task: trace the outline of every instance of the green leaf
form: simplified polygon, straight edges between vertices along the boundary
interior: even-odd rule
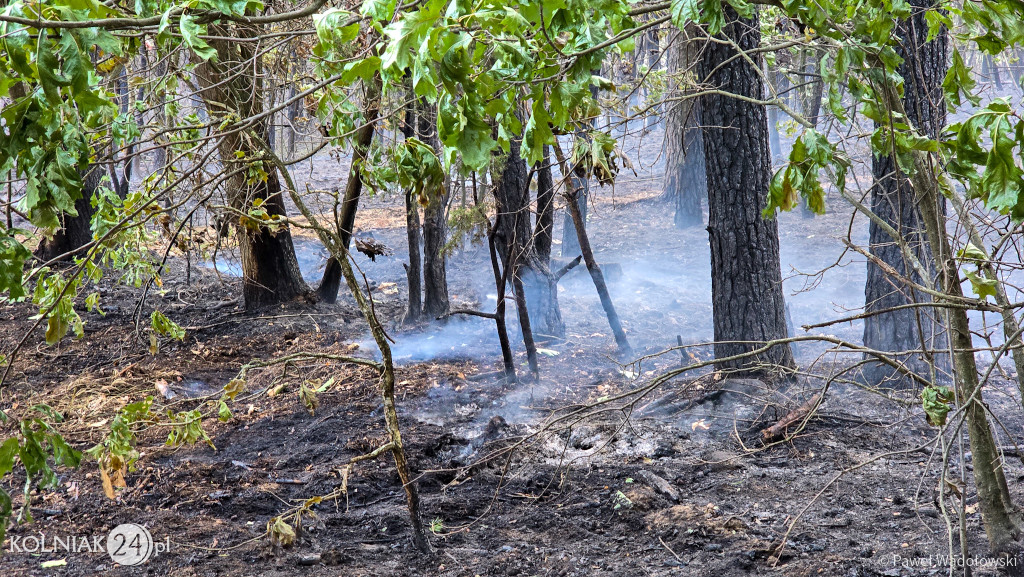
[[[0,293],[7,291],[11,299],[17,299],[26,296],[23,273],[25,261],[32,255],[26,248],[12,236],[1,236],[0,241]]]
[[[220,401],[218,409],[218,418],[221,422],[225,422],[229,421],[232,417],[232,413],[227,405],[224,401]]]
[[[939,386],[926,386],[921,393],[923,408],[925,412],[927,422],[933,426],[941,426],[945,425],[949,411],[954,400],[953,392],[949,387]]]
[[[984,299],[988,296],[996,297],[997,292],[998,281],[994,279],[989,279],[982,276],[978,273],[968,271],[964,273],[970,281],[973,291],[979,298]]]
[[[162,313],[154,310],[151,316],[151,323],[154,333],[180,341],[184,341],[185,333],[184,329],[174,322],[169,319]]]
[[[181,34],[186,45],[190,48],[201,58],[206,61],[213,60],[215,61],[217,57],[217,51],[199,36],[205,33],[205,27],[196,22],[194,16],[190,14],[186,14],[181,16],[179,27]]]

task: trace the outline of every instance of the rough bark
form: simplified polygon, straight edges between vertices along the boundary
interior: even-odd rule
[[[431,318],[437,318],[448,313],[450,308],[446,271],[446,257],[443,250],[446,241],[447,227],[446,213],[448,194],[435,197],[424,211],[423,222],[423,272],[424,294],[424,313]]]
[[[420,246],[420,228],[419,211],[416,199],[413,196],[411,191],[406,191],[405,198],[407,238],[409,257],[409,263],[405,265],[408,287],[408,302],[406,318],[406,322],[415,322],[423,315],[422,298],[422,287],[421,283],[422,265]]]
[[[919,283],[924,281],[911,265],[899,243],[904,243],[933,279],[935,273],[915,192],[909,180],[898,169],[891,155],[874,155],[872,166],[875,181],[871,191],[871,210],[899,233],[900,239],[894,239],[873,220],[869,225],[870,252],[904,276]],[[898,70],[905,80],[903,104],[911,124],[923,134],[936,138],[945,123],[945,107],[941,85],[946,69],[947,36],[943,33],[927,43],[927,27],[922,12],[918,11],[913,17],[899,26],[898,33],[901,37],[899,52],[904,61]],[[946,338],[937,313],[926,307],[914,307],[872,315],[865,319],[864,345],[871,349],[894,352],[945,348]],[[871,313],[914,302],[930,302],[932,298],[888,277],[878,264],[868,260],[865,290],[866,312]],[[871,385],[901,388],[913,386],[913,381],[886,364],[869,360],[863,367],[863,379]],[[942,355],[935,357],[926,353],[896,355],[907,368],[924,376],[929,374],[929,361],[941,361]],[[915,6],[921,6],[929,0],[915,0]]]
[[[685,76],[692,68],[698,56],[700,44],[690,38],[691,29],[686,29],[678,32],[668,51],[667,65],[669,78],[668,111],[665,127],[665,165],[664,198],[674,201],[675,209],[674,225],[678,228],[702,225],[703,219],[701,207],[703,201],[707,196],[703,142],[700,125],[700,108],[695,99],[679,99],[687,93]]]
[[[550,262],[553,234],[554,208],[554,183],[552,174],[549,147],[545,144],[543,160],[536,168],[537,174],[537,211],[536,224],[533,236],[534,242],[534,251],[538,261],[549,267]]]
[[[248,218],[234,216],[233,221],[237,229],[243,277],[243,300],[247,309],[254,309],[288,301],[310,292],[301,276],[289,228],[285,226],[274,232]],[[201,87],[201,95],[211,116],[235,115],[239,118],[248,118],[261,113],[263,98],[259,97],[263,90],[261,75],[232,73],[232,69],[240,65],[250,68],[261,65],[253,43],[232,43],[213,39],[210,44],[217,49],[218,59],[200,63],[196,71]],[[277,168],[269,162],[254,160],[264,153],[250,138],[243,139],[238,131],[222,135],[218,143],[221,160],[226,170],[237,173],[226,181],[229,205],[235,210],[245,214],[257,199],[269,215],[286,215]],[[258,164],[267,175],[265,182],[248,183],[246,172]],[[254,136],[266,143],[269,127],[266,119],[257,123]],[[258,31],[252,28],[239,27],[238,34],[255,35]],[[220,26],[211,26],[211,34],[229,36]],[[235,152],[242,152],[242,158],[237,158]]]
[[[784,299],[782,289],[777,221],[762,218],[771,174],[766,113],[765,107],[718,94],[702,96],[702,105],[709,202],[709,231],[711,250],[713,317],[716,359],[748,352],[762,343],[787,336]],[[708,43],[699,61],[699,76],[705,84],[728,93],[755,99],[762,98],[763,86],[757,67],[762,55],[751,52],[755,67],[739,56],[731,44]],[[754,374],[792,367],[794,363],[791,348],[787,344],[773,347],[758,358],[719,363],[719,368]],[[740,19],[733,9],[725,7],[727,23],[721,34],[747,52],[760,44],[757,14],[751,19]]]

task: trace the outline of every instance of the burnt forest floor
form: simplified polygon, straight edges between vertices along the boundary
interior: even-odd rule
[[[105,553],[37,554],[5,552],[0,561],[2,575],[466,575],[944,575],[941,565],[910,569],[899,560],[947,554],[949,546],[938,500],[940,460],[914,392],[895,392],[909,404],[894,403],[849,384],[833,382],[816,417],[793,439],[764,447],[759,433],[825,385],[817,376],[857,359],[824,355],[812,346],[797,352],[806,373],[792,381],[771,383],[723,378],[707,371],[673,379],[632,406],[543,429],[552,416],[634,390],[682,361],[677,351],[623,367],[614,359],[614,345],[586,273],[571,273],[559,294],[569,333],[564,340],[544,340],[540,382],[509,385],[495,381],[499,358],[490,324],[454,319],[445,327],[404,326],[403,229],[363,219],[360,232],[395,248],[395,256],[360,262],[374,286],[379,310],[395,340],[403,437],[416,477],[435,555],[422,555],[413,548],[403,494],[390,458],[359,462],[347,479],[348,497],[319,504],[294,547],[274,549],[263,536],[269,519],[302,501],[340,488],[347,461],[380,445],[384,430],[376,380],[369,371],[336,364],[306,362],[252,372],[228,422],[203,421],[214,445],[165,446],[166,428],[149,428],[137,442],[142,456],[116,501],[105,497],[98,469],[87,457],[77,470],[60,470],[60,489],[33,496],[34,522],[11,527],[10,537],[37,535],[104,535],[118,523],[143,523],[157,541],[170,540],[171,549],[140,567],[119,567]],[[117,407],[153,395],[158,413],[196,408],[236,376],[243,363],[305,351],[371,356],[365,325],[348,297],[333,305],[296,303],[252,314],[239,309],[239,280],[173,257],[161,290],[150,294],[142,312],[157,308],[187,329],[184,343],[163,342],[157,355],[134,332],[133,314],[140,291],[103,284],[103,315],[83,312],[87,337],[46,347],[38,330],[21,350],[1,403],[19,418],[35,403],[47,403],[67,416],[61,430],[76,448],[87,449],[104,438]],[[671,206],[628,188],[592,207],[591,230],[601,262],[620,265],[611,280],[613,295],[637,351],[650,353],[711,338],[706,231],[672,229]],[[825,266],[836,253],[835,231],[846,231],[846,217],[837,214],[811,219],[786,214],[780,221],[785,276],[805,266]],[[863,287],[863,264],[847,260],[815,291],[791,297],[795,325],[837,317]],[[484,251],[471,244],[452,255],[449,274],[455,304],[489,307]],[[1001,444],[1010,445],[1023,426],[1012,382],[997,379],[987,399],[1002,420]],[[0,347],[10,350],[31,326],[31,306],[20,304],[0,308]],[[312,415],[299,399],[300,382],[333,379]],[[971,552],[984,557],[985,546],[974,494],[967,492]],[[1018,498],[1024,469],[1018,460],[1006,459],[1007,476]],[[827,331],[856,340],[860,325],[849,323]],[[7,491],[19,496],[23,476],[5,478]],[[686,361],[707,359],[711,351],[696,347]],[[40,562],[64,558],[68,565],[44,570]]]

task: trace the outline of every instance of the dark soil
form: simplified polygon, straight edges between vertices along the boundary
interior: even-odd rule
[[[85,459],[78,470],[61,470],[60,489],[32,496],[33,523],[13,526],[8,535],[104,535],[118,523],[143,523],[158,542],[170,538],[171,549],[140,567],[118,567],[105,553],[35,554],[5,552],[0,561],[2,575],[582,575],[945,575],[942,565],[906,568],[901,560],[948,554],[950,545],[938,501],[940,458],[913,391],[893,393],[909,404],[894,403],[849,384],[832,382],[818,415],[792,439],[764,447],[758,433],[824,387],[826,381],[806,374],[791,382],[732,381],[705,371],[673,380],[625,410],[618,408],[551,425],[551,417],[637,389],[682,362],[677,351],[624,368],[613,359],[614,344],[586,274],[567,277],[560,297],[570,333],[564,341],[544,341],[540,382],[508,386],[488,377],[500,361],[489,324],[453,320],[445,329],[400,326],[406,291],[401,267],[403,230],[362,222],[362,231],[395,248],[396,256],[360,263],[377,288],[378,308],[395,338],[403,436],[423,502],[422,518],[432,529],[433,556],[413,549],[403,493],[390,458],[360,462],[347,478],[348,496],[318,504],[293,547],[273,548],[265,536],[268,521],[306,500],[342,487],[346,462],[381,445],[384,432],[376,380],[369,370],[313,361],[252,372],[228,422],[203,421],[213,446],[166,447],[166,428],[152,427],[138,441],[143,456],[115,501],[105,497],[96,464]],[[185,343],[163,342],[157,355],[150,355],[148,337],[136,338],[133,317],[139,291],[105,285],[103,299],[106,316],[85,312],[87,337],[46,347],[38,330],[26,341],[2,398],[14,418],[46,401],[68,418],[62,430],[72,445],[84,450],[102,439],[117,408],[153,394],[158,412],[202,407],[201,395],[216,394],[247,362],[303,351],[371,356],[364,324],[348,298],[333,306],[298,303],[253,314],[240,311],[238,280],[195,267],[173,258],[161,292],[148,296],[142,319],[155,307],[188,329]],[[711,337],[704,231],[673,231],[667,206],[636,192],[645,185],[639,181],[593,209],[591,225],[600,259],[623,264],[611,288],[636,349],[653,352],[675,344],[677,335],[691,344]],[[449,275],[457,303],[488,308],[484,251],[472,246],[454,254]],[[796,325],[838,316],[830,303],[841,297],[855,304],[863,263],[848,277],[842,268],[815,301],[793,297]],[[846,225],[841,214],[810,220],[787,214],[782,223],[783,239],[828,238]],[[988,400],[1002,421],[1001,437],[1019,435],[1022,423],[1010,381],[998,381]],[[0,308],[0,350],[10,350],[31,326],[29,305]],[[836,245],[814,241],[790,244],[791,263],[827,264]],[[857,359],[818,357],[820,349],[805,349],[800,363],[809,373],[830,374]],[[967,493],[970,552],[984,558],[985,545],[974,493]],[[313,415],[299,401],[299,383],[334,377]],[[1019,460],[1006,459],[1008,481],[1019,498],[1024,469]],[[954,463],[946,478],[970,476],[970,460]],[[857,324],[827,329],[856,339]],[[4,488],[18,496],[23,477],[13,476]],[[41,561],[67,559],[64,567],[42,569]],[[155,387],[162,382],[177,396],[165,400]],[[706,359],[709,351],[697,348],[686,361]]]

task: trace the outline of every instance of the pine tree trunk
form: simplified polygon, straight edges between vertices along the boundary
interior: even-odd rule
[[[875,181],[871,191],[871,210],[899,233],[898,242],[873,221],[869,223],[870,252],[904,276],[919,283],[924,281],[907,260],[899,242],[903,242],[927,270],[927,274],[934,279],[935,271],[914,189],[907,177],[898,171],[892,156],[873,157],[872,169]],[[902,38],[900,54],[904,61],[898,70],[905,80],[903,105],[911,124],[924,134],[936,139],[945,122],[945,106],[941,84],[946,70],[947,35],[943,33],[927,43],[927,26],[921,12],[902,24],[898,31]],[[947,343],[938,315],[924,306],[879,313],[865,318],[864,343],[867,348],[892,352],[945,348]],[[928,303],[932,298],[888,277],[878,264],[868,261],[865,291],[865,309],[870,313],[912,303]],[[911,387],[914,382],[888,365],[868,360],[861,375],[868,384],[899,388]],[[907,368],[924,376],[929,375],[930,354],[897,354],[897,360],[906,363]],[[933,359],[941,364],[941,355]],[[915,0],[916,5],[921,6],[921,0]]]
[[[534,252],[539,261],[548,267],[550,262],[553,234],[554,206],[554,183],[552,175],[549,147],[545,144],[542,163],[537,167],[537,215],[534,233]]]
[[[705,156],[707,167],[709,206],[709,231],[711,251],[715,356],[719,359],[751,351],[761,343],[787,337],[784,299],[782,289],[777,221],[762,218],[771,175],[766,107],[717,94],[702,96]],[[754,99],[763,98],[763,84],[757,68],[738,56],[731,44],[708,43],[699,62],[699,76],[705,84],[729,93]],[[789,344],[774,346],[759,357],[719,362],[719,369],[734,369],[753,374],[765,372],[764,364],[787,368],[795,365]],[[741,19],[731,7],[725,7],[727,23],[721,34],[747,52],[757,48],[761,40],[757,14],[751,19]],[[753,52],[750,56],[759,63],[761,55]]]
[[[428,318],[436,319],[449,313],[450,305],[446,273],[446,258],[444,251],[447,235],[447,209],[449,197],[448,192],[443,190],[440,194],[431,194],[431,201],[424,210],[423,219],[423,274],[424,296],[423,307],[424,313]],[[440,147],[437,136],[437,127],[436,108],[421,99],[418,108],[418,122],[420,139],[438,151]]]
[[[664,198],[674,200],[675,208],[674,224],[678,229],[701,225],[703,221],[701,203],[707,196],[707,185],[702,137],[700,123],[700,108],[695,99],[679,99],[687,93],[686,87],[679,84],[683,76],[691,70],[698,56],[700,44],[689,37],[692,30],[688,27],[678,33],[668,52],[669,93],[668,100],[669,111],[667,115],[665,129],[665,145],[666,163],[664,189]]]
[[[414,322],[419,320],[423,313],[422,300],[422,287],[421,283],[422,271],[420,244],[420,224],[418,204],[411,191],[407,190],[405,194],[406,221],[409,262],[405,267],[408,287],[408,304],[406,318],[406,322]]]

